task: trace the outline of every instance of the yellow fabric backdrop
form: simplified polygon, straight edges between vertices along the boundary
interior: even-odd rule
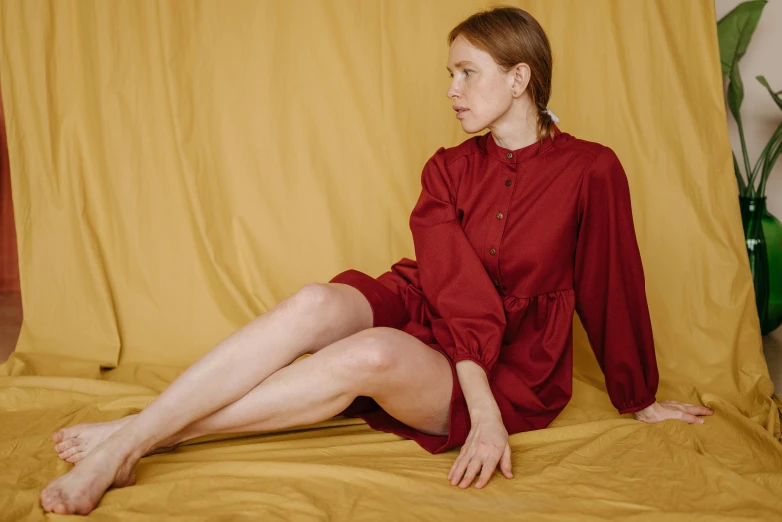
[[[311,281],[324,282],[343,269],[357,268],[376,277],[402,256],[415,257],[407,219],[420,190],[420,169],[434,150],[466,140],[446,98],[447,31],[485,3],[476,0],[212,1],[77,1],[3,0],[0,4],[0,77],[6,112],[25,319],[15,356],[0,369],[0,520],[40,520],[39,489],[71,466],[58,460],[47,437],[55,428],[87,420],[109,420],[143,408],[179,371],[233,331]],[[182,514],[187,520],[296,519],[420,519],[585,519],[607,517],[655,521],[666,512],[687,520],[778,516],[782,511],[782,455],[778,406],[763,354],[732,169],[712,1],[508,1],[529,11],[543,24],[554,49],[553,110],[565,132],[613,147],[628,173],[639,245],[643,258],[661,378],[659,398],[707,404],[716,412],[698,427],[674,419],[651,426],[617,414],[606,396],[603,378],[576,318],[574,399],[548,429],[512,435],[514,480],[496,475],[484,491],[449,487],[445,477],[459,450],[432,457],[413,442],[368,428],[362,420],[339,417],[310,427],[190,444],[173,453],[143,459],[137,486],[109,492],[92,516],[97,519],[162,520]]]

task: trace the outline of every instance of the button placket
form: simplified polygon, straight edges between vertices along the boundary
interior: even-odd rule
[[[500,291],[501,289],[499,271],[499,248],[506,224],[506,216],[512,197],[514,191],[505,189],[500,191],[501,197],[498,198],[497,213],[494,215],[493,224],[489,226],[489,241],[487,241],[488,252],[487,265],[489,269],[489,274],[495,287]],[[514,166],[508,165],[507,168],[512,171],[506,177],[510,179],[505,179],[503,188],[513,186],[512,180],[517,179],[518,173]]]

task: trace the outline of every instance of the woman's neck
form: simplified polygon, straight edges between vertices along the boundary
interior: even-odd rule
[[[517,150],[537,142],[537,133],[538,117],[530,103],[525,100],[517,100],[508,110],[505,114],[496,120],[493,124],[488,127],[497,145],[503,148],[511,150]]]

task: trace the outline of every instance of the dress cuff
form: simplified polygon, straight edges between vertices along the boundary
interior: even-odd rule
[[[477,357],[469,354],[459,354],[454,357],[453,362],[455,367],[457,362],[465,360],[471,360],[477,364],[483,369],[486,374],[488,379],[490,373],[490,369],[486,366],[484,362]]]
[[[618,410],[619,414],[633,413],[641,410],[647,407],[656,402],[656,397],[652,395],[652,397],[636,405],[630,405],[622,408]]]

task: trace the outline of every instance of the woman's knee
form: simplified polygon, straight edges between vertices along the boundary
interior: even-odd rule
[[[344,335],[349,335],[372,327],[373,317],[371,306],[366,298],[359,290],[349,285],[338,283],[322,283],[314,282],[303,285],[297,293],[298,299],[309,310],[317,314],[331,325],[336,325],[346,330]]]
[[[324,284],[316,282],[305,283],[294,295],[294,298],[300,303],[316,308],[320,308],[329,301],[329,298],[333,296],[333,292]]]
[[[288,306],[296,311],[297,315],[308,325],[318,326],[332,324],[342,308],[340,297],[335,291],[326,284],[315,282],[311,282],[304,285],[288,299]]]
[[[400,331],[387,327],[373,327],[361,331],[350,337],[350,342],[341,350],[345,369],[349,375],[371,379],[387,373],[394,368],[400,355],[399,350],[395,349],[402,340],[400,336],[407,335]]]
[[[283,307],[290,309],[289,313],[295,315],[297,324],[313,337],[313,342],[308,348],[308,353],[314,353],[329,345],[359,332],[372,326],[372,310],[366,299],[360,291],[347,285],[312,282],[304,285],[287,299]]]
[[[427,346],[414,337],[400,330],[386,327],[375,327],[351,336],[351,343],[343,348],[338,364],[341,369],[339,378],[344,379],[356,396],[367,396],[372,398],[392,416],[409,425],[426,433],[441,435],[448,433],[450,400],[454,391],[450,365],[443,355]]]
[[[327,319],[319,320],[322,314],[329,309],[330,293],[321,283],[307,283],[298,290],[276,305],[273,310],[276,314],[284,314],[296,321],[299,327],[318,327],[324,324]],[[322,328],[318,328],[315,334],[320,336]]]

